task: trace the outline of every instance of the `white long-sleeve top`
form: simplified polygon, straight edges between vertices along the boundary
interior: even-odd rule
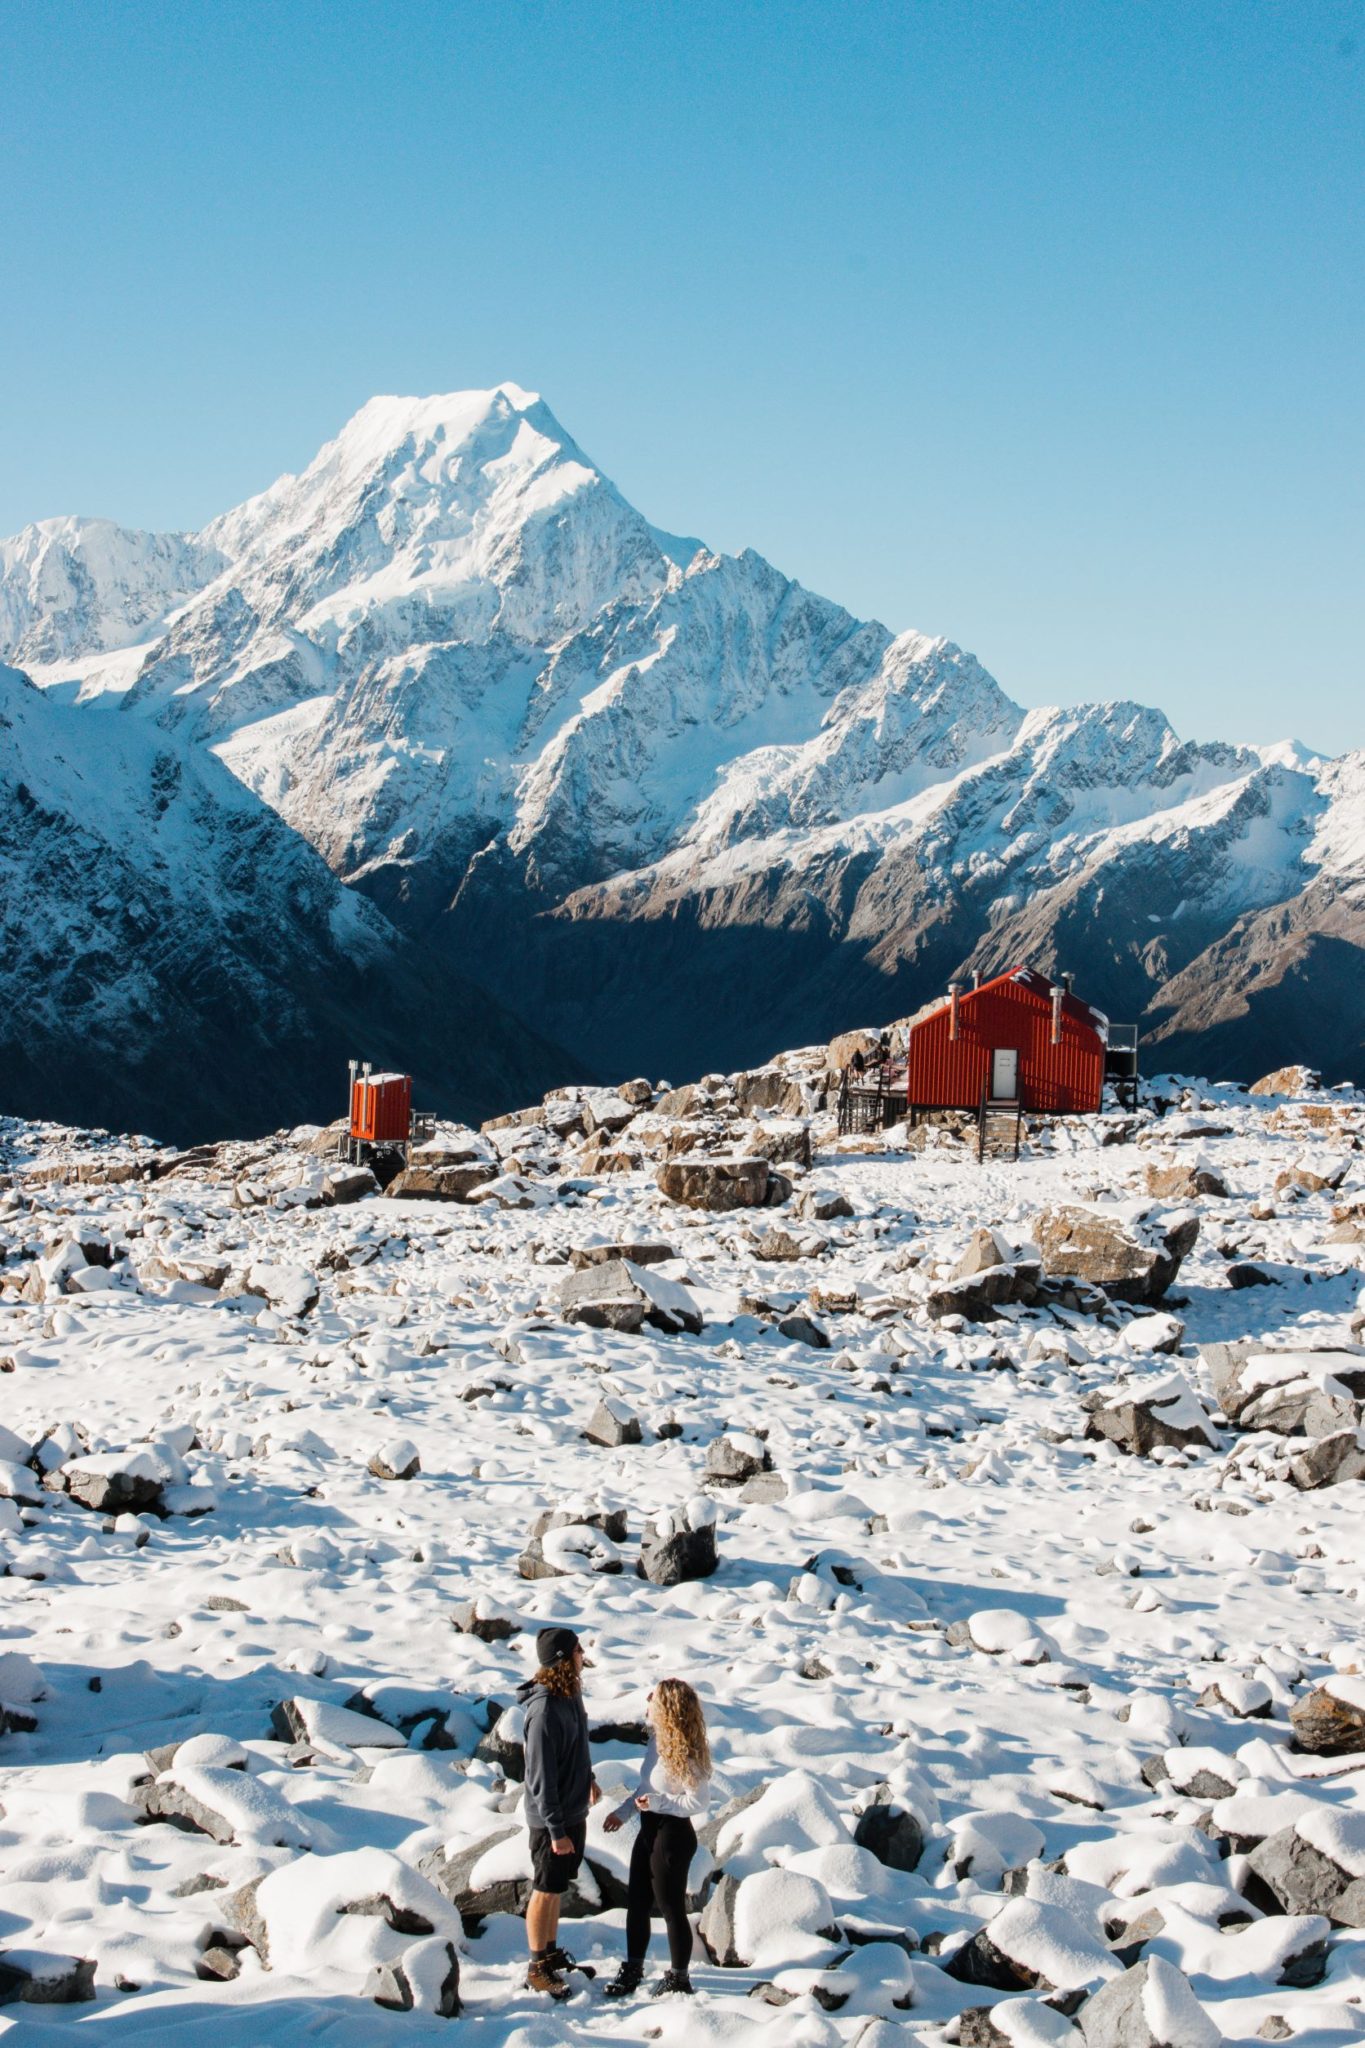
[[[623,1822],[636,1811],[635,1798],[646,1794],[649,1801],[648,1811],[656,1814],[698,1820],[704,1819],[709,1809],[711,1789],[710,1776],[704,1776],[692,1787],[666,1772],[659,1757],[656,1737],[651,1730],[641,1767],[637,1786],[613,1812]]]

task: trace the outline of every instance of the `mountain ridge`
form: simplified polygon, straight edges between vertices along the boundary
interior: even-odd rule
[[[0,545],[0,651],[84,719],[114,720],[182,762],[209,757],[382,919],[383,943],[481,991],[567,1064],[648,1067],[661,1040],[685,1072],[762,1057],[761,1030],[790,1043],[855,1020],[844,1001],[890,1016],[914,1008],[952,972],[988,971],[1007,955],[1070,968],[1109,1013],[1137,1019],[1172,1054],[1213,1028],[1230,1072],[1287,1029],[1239,1025],[1286,976],[1293,982],[1324,919],[1349,980],[1365,960],[1357,881],[1365,876],[1365,754],[1325,760],[1290,742],[1259,748],[1182,740],[1158,710],[1127,702],[1025,710],[951,640],[860,620],[748,551],[729,557],[649,524],[565,431],[539,395],[505,383],[487,391],[369,401],[307,466],[190,535],[136,535],[102,522],[47,521]],[[1336,1034],[1341,1077],[1365,1079],[1359,1028]],[[691,1031],[658,1028],[668,1007]]]

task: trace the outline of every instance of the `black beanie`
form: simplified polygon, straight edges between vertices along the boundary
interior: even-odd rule
[[[539,1666],[544,1668],[554,1665],[571,1656],[580,1646],[580,1639],[576,1632],[567,1626],[560,1625],[546,1627],[539,1631],[536,1640],[536,1648]]]

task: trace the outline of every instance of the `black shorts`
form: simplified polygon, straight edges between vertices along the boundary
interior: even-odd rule
[[[551,1849],[552,1835],[547,1827],[533,1827],[529,1830],[534,1886],[538,1892],[559,1895],[567,1890],[581,1864],[586,1844],[587,1819],[565,1829],[565,1835],[574,1844],[572,1854],[554,1854]]]

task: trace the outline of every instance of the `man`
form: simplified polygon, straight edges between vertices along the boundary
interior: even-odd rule
[[[580,1867],[585,1848],[587,1813],[601,1796],[590,1763],[588,1722],[580,1690],[584,1656],[578,1635],[565,1625],[542,1628],[536,1639],[538,1668],[533,1678],[519,1689],[518,1697],[525,1703],[525,1814],[530,1833],[534,1886],[527,1910],[528,1987],[560,2001],[570,1994],[562,1973],[573,1962],[557,1944],[562,1897]]]

